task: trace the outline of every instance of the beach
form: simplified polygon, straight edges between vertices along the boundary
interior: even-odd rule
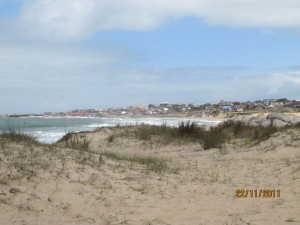
[[[234,138],[218,147],[204,149],[200,141],[184,138],[176,140],[164,135],[144,135],[151,127],[129,127],[99,128],[98,130],[69,134],[56,145],[39,144],[26,139],[22,141],[12,141],[0,138],[0,155],[1,170],[0,181],[0,224],[114,224],[153,225],[169,224],[173,225],[228,224],[236,225],[249,224],[261,225],[278,224],[300,224],[300,196],[300,128],[289,128],[272,133],[268,139],[258,142],[245,138]],[[264,190],[274,190],[274,196],[263,195]],[[241,190],[245,191],[242,198],[238,196]]]

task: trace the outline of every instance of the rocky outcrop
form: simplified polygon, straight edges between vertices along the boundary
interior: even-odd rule
[[[272,122],[272,125],[276,127],[283,127],[287,125],[288,125],[290,124],[278,119],[274,119]]]
[[[270,121],[279,120],[286,123],[291,124],[295,124],[299,122],[300,122],[300,117],[294,116],[296,115],[291,115],[280,113],[270,113],[269,115],[268,113],[267,119],[272,120]]]
[[[265,116],[258,116],[250,118],[248,122],[247,122],[248,124],[253,126],[258,125],[268,126],[271,125],[270,119],[269,121]]]
[[[270,113],[267,115],[261,115],[257,116],[249,115],[240,115],[230,119],[230,120],[235,121],[239,121],[245,124],[253,126],[260,126],[258,125],[264,126],[268,126],[272,125],[276,127],[283,127],[289,125],[293,125],[297,123],[300,123],[300,117],[294,116],[296,115],[292,115],[281,113]]]

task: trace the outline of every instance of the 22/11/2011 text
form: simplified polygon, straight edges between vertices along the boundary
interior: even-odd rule
[[[243,189],[238,189],[234,192],[236,192],[236,197],[239,198],[248,198],[246,197],[253,198],[271,198],[280,197],[280,190],[278,190],[272,189],[274,190],[268,189],[264,189],[256,190],[258,189],[253,190]]]

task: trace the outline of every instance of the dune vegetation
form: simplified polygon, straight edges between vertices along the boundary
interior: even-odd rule
[[[52,144],[39,143],[35,138],[11,127],[0,135],[0,218],[3,224],[134,224],[150,225],[167,224],[258,224],[282,224],[300,221],[299,212],[300,149],[300,124],[278,128],[273,126],[250,126],[238,121],[226,121],[214,127],[203,127],[191,122],[181,123],[176,127],[144,125],[134,126],[120,126],[112,128],[103,128],[90,132],[69,133],[56,143]],[[282,197],[268,200],[237,199],[235,191],[242,188],[282,190]]]

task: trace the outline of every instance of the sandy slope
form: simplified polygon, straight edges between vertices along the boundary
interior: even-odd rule
[[[93,154],[70,149],[47,146],[33,146],[29,144],[0,143],[0,224],[125,224],[148,225],[162,224],[187,225],[220,225],[254,224],[260,225],[281,224],[300,224],[300,131],[290,130],[282,134],[275,134],[271,139],[253,147],[246,147],[239,142],[229,144],[220,150],[215,148],[204,152],[198,143],[157,144],[154,140],[149,142],[136,140],[135,138],[126,136],[115,130],[103,129],[97,132],[79,134],[82,138],[86,137],[92,141],[91,147],[94,152]],[[110,151],[130,155],[136,154],[143,155],[153,155],[168,158],[169,168],[180,168],[179,172],[167,171],[160,174],[150,171],[140,164],[112,160],[98,154],[102,151]],[[276,189],[281,191],[281,196],[273,198],[236,198],[236,189]],[[114,138],[112,142],[108,142],[108,137],[114,133]]]

